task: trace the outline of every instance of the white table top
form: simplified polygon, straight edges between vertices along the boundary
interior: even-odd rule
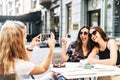
[[[66,63],[66,67],[62,68],[51,68],[52,71],[61,73],[62,75],[68,79],[81,78],[96,77],[105,76],[109,76],[120,75],[120,68],[118,68],[115,66],[101,65],[100,64],[92,65],[95,67],[90,69],[85,69],[81,67],[80,68],[80,63],[72,62],[66,62],[65,65]]]

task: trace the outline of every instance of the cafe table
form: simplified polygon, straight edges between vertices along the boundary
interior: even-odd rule
[[[110,76],[114,77],[112,76],[118,76],[119,78],[120,72],[120,68],[119,68],[116,66],[111,66],[98,64],[92,65],[91,68],[85,68],[85,65],[80,66],[82,65],[78,62],[65,62],[64,65],[65,63],[65,67],[59,68],[51,67],[51,71],[58,73],[60,73],[67,79],[72,79],[87,78],[91,78],[93,80],[97,80],[99,76],[100,77]],[[120,78],[118,79],[116,78],[115,80],[120,80]],[[111,80],[113,80],[112,78]]]

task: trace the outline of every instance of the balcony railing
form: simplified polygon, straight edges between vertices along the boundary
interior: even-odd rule
[[[46,8],[49,9],[51,4],[51,0],[39,0],[40,4]]]

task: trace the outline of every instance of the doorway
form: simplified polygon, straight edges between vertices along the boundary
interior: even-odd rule
[[[100,26],[100,9],[96,10],[88,11],[88,18],[87,21],[88,19],[87,23],[88,21],[88,26]]]

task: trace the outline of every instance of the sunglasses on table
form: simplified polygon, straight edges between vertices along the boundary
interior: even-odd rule
[[[85,34],[83,35],[88,35],[88,32],[80,32],[80,35]]]
[[[97,31],[96,30],[94,31],[90,34],[90,37],[92,37],[92,35],[96,35]]]

